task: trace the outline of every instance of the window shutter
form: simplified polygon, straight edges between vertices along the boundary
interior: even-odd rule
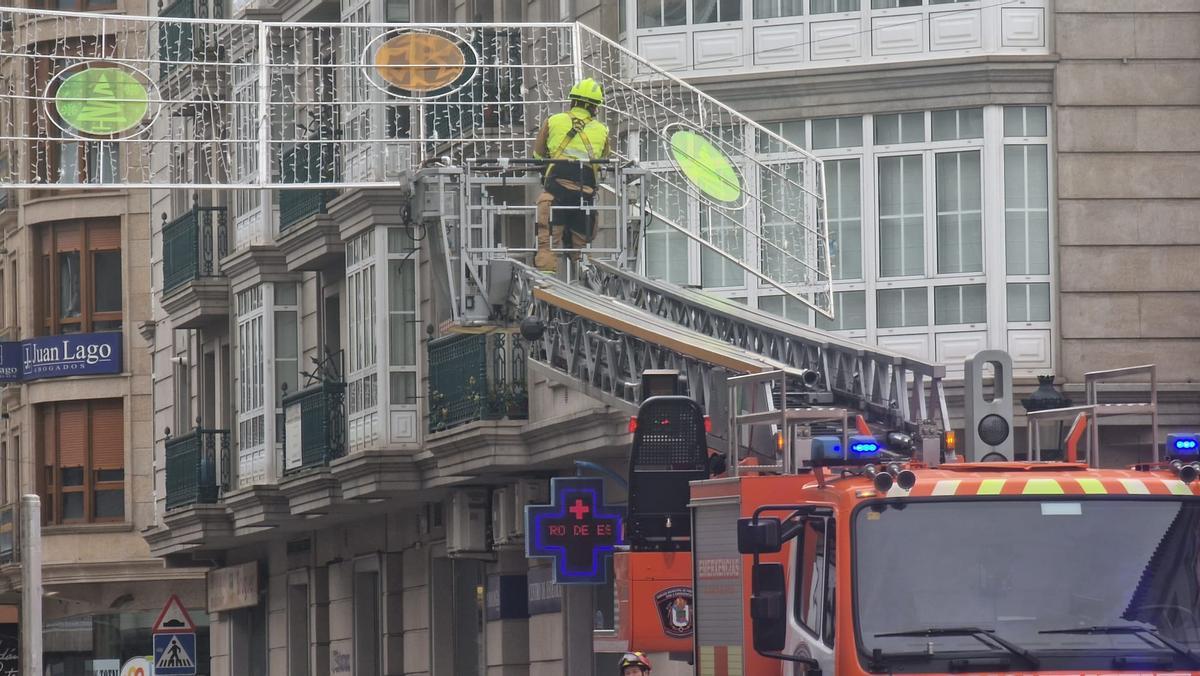
[[[62,468],[84,467],[87,445],[88,419],[86,402],[65,402],[57,405],[57,425],[59,464]]]
[[[56,438],[57,423],[56,408],[53,403],[40,406],[42,415],[39,445],[42,457],[41,464],[46,467],[52,467],[55,463],[57,443]]]
[[[80,251],[82,247],[81,236],[81,225],[77,222],[73,222],[65,225],[56,226],[55,230],[56,238],[55,245],[58,252]]]
[[[91,420],[93,469],[122,469],[124,465],[123,407],[120,399],[92,401],[92,413]]]
[[[119,250],[121,246],[121,232],[119,220],[92,221],[87,224],[88,232],[88,248],[93,251],[100,250]]]

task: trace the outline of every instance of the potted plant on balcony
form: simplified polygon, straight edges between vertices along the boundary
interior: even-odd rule
[[[449,414],[449,410],[445,403],[445,395],[441,392],[437,390],[432,390],[430,394],[429,419],[429,429],[434,432],[444,430],[447,425]]]
[[[504,418],[507,412],[509,397],[508,386],[502,383],[498,385],[494,384],[489,385],[485,407],[483,413],[482,418],[488,420],[498,420]]]
[[[511,419],[519,419],[523,420],[528,418],[528,393],[524,382],[515,382],[508,386],[507,408],[507,417]]]

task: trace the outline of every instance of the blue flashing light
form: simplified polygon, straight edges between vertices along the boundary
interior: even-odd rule
[[[853,454],[861,460],[866,460],[873,459],[881,455],[882,447],[874,437],[869,435],[856,435],[850,437],[848,441],[849,447]]]
[[[1185,457],[1200,456],[1200,435],[1194,434],[1190,434],[1173,433],[1167,435],[1166,442],[1166,450],[1169,457]]]
[[[879,444],[873,441],[859,441],[850,443],[851,451],[858,454],[876,454],[879,450]]]
[[[812,461],[814,465],[836,466],[866,464],[878,461],[883,451],[881,444],[870,435],[854,435],[847,440],[847,448],[850,452],[844,455],[842,441],[839,436],[817,436],[812,438]]]

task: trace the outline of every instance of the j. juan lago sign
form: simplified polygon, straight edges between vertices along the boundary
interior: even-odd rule
[[[96,333],[38,337],[16,342],[0,342],[0,382],[15,382],[58,377],[111,374],[120,373],[122,368],[122,334],[118,332]]]

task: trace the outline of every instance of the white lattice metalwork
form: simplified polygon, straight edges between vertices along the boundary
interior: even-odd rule
[[[528,158],[541,120],[564,109],[569,88],[581,77],[593,77],[604,85],[606,100],[599,116],[610,126],[614,158],[645,166],[646,227],[663,228],[704,246],[704,286],[743,286],[743,270],[828,315],[832,311],[821,163],[806,152],[588,28],[577,24],[294,24],[190,18],[197,0],[176,0],[157,18],[0,8],[0,139],[15,149],[6,168],[0,163],[0,186],[21,188],[92,187],[223,189],[357,188],[395,185],[431,159],[449,158],[453,165],[472,158]]]

